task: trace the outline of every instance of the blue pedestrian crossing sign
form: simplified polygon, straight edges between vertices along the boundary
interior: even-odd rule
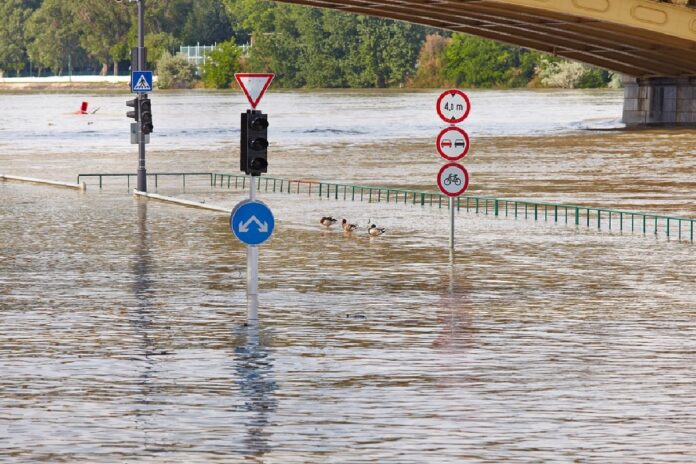
[[[230,217],[230,226],[233,233],[241,242],[251,246],[258,245],[266,241],[272,235],[274,228],[274,218],[270,209],[262,202],[254,200],[244,200],[235,206]]]
[[[152,92],[153,88],[153,75],[152,71],[133,71],[131,78],[131,91],[134,93],[145,93]]]

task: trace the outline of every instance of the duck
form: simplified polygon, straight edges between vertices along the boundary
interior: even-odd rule
[[[343,218],[342,223],[342,227],[345,232],[351,232],[357,229],[357,224],[349,224],[345,218]]]
[[[386,228],[378,228],[375,224],[371,224],[371,225],[368,229],[368,234],[372,236],[379,236],[385,233],[386,232]]]
[[[329,216],[326,216],[321,218],[320,223],[324,226],[328,228],[329,228],[338,221],[334,218]]]

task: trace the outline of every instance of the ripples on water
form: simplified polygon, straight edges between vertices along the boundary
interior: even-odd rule
[[[447,211],[408,205],[374,205],[261,193],[278,218],[278,231],[261,250],[261,326],[245,326],[245,251],[230,233],[226,216],[163,204],[137,202],[114,180],[102,194],[91,186],[87,194],[0,183],[0,457],[9,462],[436,462],[692,462],[696,452],[695,305],[693,246],[682,243],[465,214],[458,217],[458,253],[452,263],[446,249]],[[638,160],[665,160],[656,169],[690,192],[686,181],[693,163],[678,154],[692,142],[689,133],[667,133],[658,145],[660,132],[649,136],[593,133],[511,139],[484,138],[468,163],[478,173],[476,189],[533,197],[582,196],[588,201],[608,200],[624,206],[653,195],[624,181],[648,168]],[[292,144],[272,157],[272,174],[428,186],[438,162],[425,142],[388,144],[381,153],[399,163],[396,171],[374,156],[375,144],[338,144],[336,153],[307,154]],[[3,168],[18,174],[36,173],[67,179],[84,169],[117,170],[133,164],[134,153],[80,156],[37,145],[20,158],[1,153]],[[167,171],[182,166],[231,171],[233,155],[220,150],[188,152],[181,146],[175,154],[153,148],[152,165]],[[369,219],[390,230],[381,238],[322,231],[316,222],[327,213],[366,225]],[[231,206],[244,196],[242,192],[215,192],[192,180],[185,197]],[[664,206],[694,212],[668,194],[674,186],[664,185]],[[174,181],[161,185],[160,193],[181,195]],[[337,167],[320,160],[340,155],[346,160]],[[580,113],[585,102],[574,108],[572,95],[561,103]],[[525,156],[512,156],[516,146]]]

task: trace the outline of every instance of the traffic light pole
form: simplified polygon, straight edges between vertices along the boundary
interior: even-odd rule
[[[137,190],[143,192],[147,192],[147,176],[145,164],[145,135],[143,132],[142,118],[138,123],[138,134],[139,156],[137,174]],[[138,54],[137,63],[138,71],[145,70],[146,66],[145,60],[144,37],[144,0],[137,0],[138,14]],[[143,94],[139,94],[137,98],[141,100],[147,96]]]
[[[257,320],[258,306],[258,263],[259,251],[257,246],[251,245],[247,245],[247,291],[248,313],[248,319],[253,320]],[[249,175],[250,184],[249,197],[250,201],[256,201],[256,183],[254,175]]]

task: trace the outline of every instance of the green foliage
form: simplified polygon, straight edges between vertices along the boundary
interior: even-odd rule
[[[147,0],[145,10],[146,44],[150,64],[159,62],[166,52],[171,52],[181,45],[222,43],[222,55],[213,54],[213,60],[204,70],[207,86],[227,87],[240,66],[249,71],[268,71],[276,73],[275,85],[287,87],[397,87],[406,85],[424,87],[452,85],[482,87],[512,87],[538,84],[577,87],[604,86],[610,79],[606,72],[550,57],[543,54],[460,34],[445,38],[448,33],[407,23],[351,14],[335,10],[314,8],[262,0]],[[31,60],[34,69],[48,69],[60,74],[71,62],[73,67],[98,69],[105,75],[112,65],[114,74],[129,61],[131,48],[137,44],[137,8],[134,2],[107,0],[0,0],[0,71],[23,71]],[[253,45],[242,57],[236,45],[249,43]]]
[[[170,52],[171,50],[175,48],[177,42],[174,36],[165,32],[158,33],[145,34],[144,43],[147,50],[147,59],[149,64],[158,63],[163,55]]]
[[[471,87],[511,87],[525,85],[534,75],[534,60],[523,56],[530,53],[525,49],[521,49],[485,39],[461,34],[454,34],[452,41],[444,52],[444,76],[458,86]]]
[[[184,56],[180,55],[173,56],[168,52],[165,51],[162,55],[157,64],[157,74],[158,78],[157,83],[158,88],[165,89],[174,89],[191,88],[194,86],[196,79],[195,77],[196,69]]]
[[[226,13],[225,9],[220,0],[197,0],[193,5],[183,24],[180,37],[182,43],[190,45],[200,43],[209,45],[225,41],[234,35],[229,18]]]
[[[5,70],[15,70],[18,74],[24,67],[26,58],[25,25],[32,12],[30,8],[26,7],[25,2],[21,0],[0,0],[0,37],[0,73]]]
[[[597,68],[591,68],[584,73],[577,82],[575,88],[591,88],[606,87],[608,82],[611,80],[608,72]]]
[[[78,50],[79,42],[78,34],[71,23],[59,20],[68,15],[64,0],[46,0],[40,8],[33,13],[26,25],[26,33],[30,40],[27,47],[28,56],[38,68],[48,68],[59,75],[68,64],[70,52]]]
[[[201,68],[202,79],[206,87],[222,89],[223,88],[228,88],[234,79],[234,74],[240,70],[240,64],[241,48],[232,40],[219,44],[217,48],[207,54],[205,62]]]

